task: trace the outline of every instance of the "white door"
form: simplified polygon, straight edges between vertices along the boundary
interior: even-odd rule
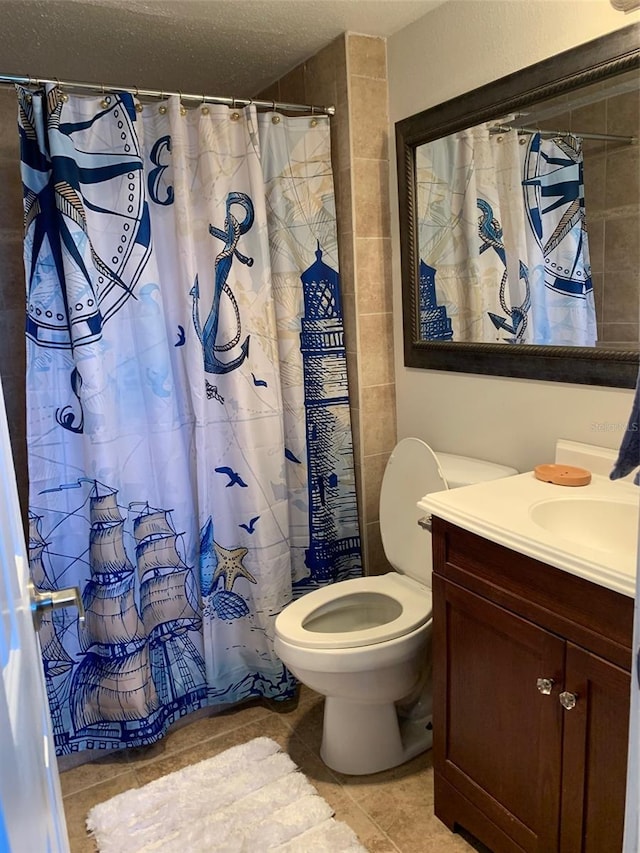
[[[69,851],[40,650],[32,619],[28,582],[28,566],[2,390],[0,381],[0,705],[0,853],[65,853]]]

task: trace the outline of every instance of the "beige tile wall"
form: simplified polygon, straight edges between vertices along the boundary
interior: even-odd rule
[[[640,339],[640,279],[638,273],[640,263],[640,145],[613,141],[585,140],[583,145],[584,161],[585,205],[596,309],[599,342],[603,346],[618,344],[638,343]],[[640,133],[640,99],[637,90],[619,93],[567,112],[541,123],[542,127],[570,130],[578,134],[588,132],[637,137]]]
[[[259,97],[289,102],[336,106],[336,116],[331,119],[333,168],[336,187],[340,269],[342,286],[360,522],[366,574],[380,574],[389,570],[381,545],[378,508],[380,486],[385,466],[396,440],[396,427],[392,316],[390,214],[389,205],[389,139],[386,44],[383,39],[353,34],[345,34],[273,85]]]
[[[0,369],[20,499],[24,516],[28,498],[26,451],[25,381],[25,285],[22,255],[22,193],[19,166],[19,140],[17,128],[17,104],[14,89],[0,88]]]

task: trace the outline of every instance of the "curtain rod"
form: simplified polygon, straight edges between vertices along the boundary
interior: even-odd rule
[[[285,110],[295,112],[308,112],[333,116],[335,112],[335,106],[322,106],[306,105],[253,99],[222,97],[173,91],[155,90],[132,87],[97,84],[26,76],[0,74],[0,84],[16,84],[26,86],[41,86],[45,84],[54,84],[66,89],[95,92],[102,94],[116,94],[120,92],[126,92],[136,96],[153,97],[162,99],[171,96],[178,96],[181,100],[192,100],[201,103],[214,103],[227,105],[233,108],[247,106],[252,104],[259,108],[269,108],[273,110]]]
[[[519,133],[524,133],[556,136],[573,135],[590,140],[603,140],[624,142],[630,144],[635,144],[639,139],[635,136],[626,136],[585,132],[581,133],[572,131],[563,131],[524,127],[506,126],[497,125],[489,128],[490,133],[506,133],[514,130]]]

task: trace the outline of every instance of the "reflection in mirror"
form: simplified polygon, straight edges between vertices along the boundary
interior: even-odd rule
[[[639,76],[635,71],[549,100],[522,111],[432,141],[416,147],[416,201],[419,265],[419,334],[421,339],[595,347],[599,341],[622,346],[627,342],[638,343],[638,285],[634,276],[612,275],[617,258],[609,257],[608,290],[604,291],[601,230],[606,217],[637,218],[640,204],[640,172],[637,167]],[[595,259],[590,254],[591,223],[594,228]],[[593,291],[596,280],[598,309]]]
[[[396,123],[402,273],[405,365],[409,366],[633,388],[638,366],[640,296],[638,234],[640,230],[639,107],[640,25],[634,24]]]

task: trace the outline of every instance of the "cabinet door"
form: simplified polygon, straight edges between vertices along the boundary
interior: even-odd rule
[[[565,690],[577,697],[573,708],[564,712],[563,779],[561,853],[618,853],[622,852],[629,718],[630,676],[627,672],[571,643],[567,643]]]
[[[559,833],[563,710],[558,700],[564,665],[564,641],[557,636],[468,591],[434,576],[434,767],[447,784],[440,791],[455,789],[465,798],[456,805],[439,799],[436,785],[435,811],[450,827],[457,822],[495,848],[548,853],[558,849]],[[486,818],[508,838],[498,844],[486,834]],[[540,693],[536,682],[541,677],[555,681],[551,694]],[[473,805],[468,815],[460,814],[464,799]]]

